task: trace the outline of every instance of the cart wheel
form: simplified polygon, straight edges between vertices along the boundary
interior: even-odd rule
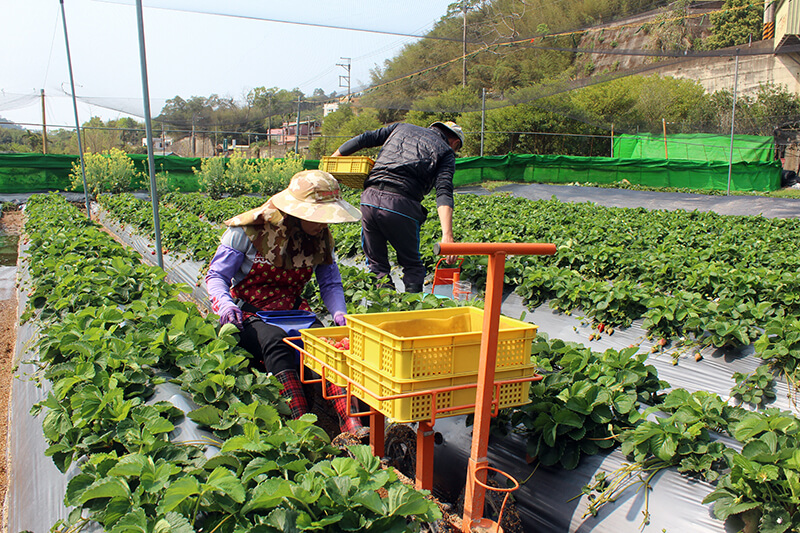
[[[416,475],[416,432],[407,425],[403,424],[391,424],[385,431],[384,453],[389,465],[395,468],[408,477],[414,479]]]
[[[507,502],[499,525],[505,533],[525,533],[521,519],[517,510],[513,495]],[[505,494],[498,492],[486,490],[485,495],[483,516],[492,520],[496,520],[500,512]],[[457,502],[456,509],[456,513],[459,517],[463,517],[464,507],[465,489],[462,489]],[[493,487],[502,487],[495,479],[487,479],[487,485]]]

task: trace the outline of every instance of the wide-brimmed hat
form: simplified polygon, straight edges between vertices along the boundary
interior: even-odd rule
[[[293,176],[288,187],[283,191],[271,197],[271,202],[276,208],[285,213],[307,221],[319,223],[332,223],[355,222],[361,219],[361,214],[359,210],[342,199],[339,183],[330,173],[319,170],[306,170],[298,173]]]
[[[460,141],[462,146],[464,145],[465,137],[461,128],[456,123],[451,121],[441,122],[437,121],[432,123],[429,127],[438,127],[456,136]]]

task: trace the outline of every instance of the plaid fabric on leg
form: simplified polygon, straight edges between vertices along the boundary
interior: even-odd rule
[[[352,409],[348,410],[346,391],[347,390],[328,381],[326,384],[326,396],[343,396],[339,398],[330,399],[339,418],[340,426],[341,431],[355,434],[359,433],[363,426],[357,417],[348,416],[348,412],[357,410],[356,398],[352,397]]]
[[[283,397],[288,399],[291,412],[292,418],[296,419],[308,412],[308,405],[303,390],[302,384],[296,371],[294,370],[286,370],[274,375],[283,386],[281,393]]]

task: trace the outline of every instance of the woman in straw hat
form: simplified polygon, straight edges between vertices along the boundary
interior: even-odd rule
[[[338,181],[329,173],[317,170],[307,170],[294,175],[287,189],[273,196],[261,206],[231,218],[205,278],[213,309],[220,317],[220,324],[232,323],[241,329],[239,344],[254,355],[283,385],[282,395],[288,398],[293,418],[297,418],[310,410],[298,374],[299,365],[295,350],[282,341],[287,335],[280,327],[266,323],[255,314],[259,311],[267,311],[299,309],[310,311],[308,304],[301,295],[312,274],[316,276],[323,301],[336,325],[345,325],[346,304],[339,270],[334,258],[334,243],[328,224],[359,221],[360,211],[341,199]],[[348,406],[344,397],[332,402],[340,420],[341,430],[356,433],[362,428],[358,418],[348,417]],[[326,391],[329,396],[344,394],[341,387],[328,382]]]

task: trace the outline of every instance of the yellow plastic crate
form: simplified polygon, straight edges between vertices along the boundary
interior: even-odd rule
[[[361,156],[341,156],[337,157],[322,157],[319,164],[319,169],[330,173],[341,183],[349,187],[356,189],[363,189],[365,179],[374,165],[374,160],[369,157]]]
[[[323,337],[331,338],[338,341],[350,334],[348,326],[341,327],[313,328],[300,330],[301,338],[304,344],[305,351],[319,359],[324,363],[345,375],[348,375],[346,356],[346,351],[338,349],[324,341]],[[322,364],[309,357],[304,357],[305,366],[322,375]],[[348,382],[333,372],[326,372],[326,379],[340,386],[345,386]]]
[[[348,364],[350,375],[350,380],[355,384],[362,386],[374,396],[355,385],[351,387],[352,394],[394,421],[402,423],[433,419],[433,395],[430,393],[395,399],[379,400],[374,397],[386,397],[404,393],[430,391],[434,389],[460,385],[475,384],[477,380],[477,374],[457,376],[425,381],[397,381],[386,378],[383,374],[354,359],[348,353]],[[460,415],[473,413],[477,390],[475,387],[436,393],[436,410],[447,409],[462,406],[470,406],[465,408],[436,413],[436,418]],[[500,385],[499,409],[530,403],[529,394],[531,381]],[[532,377],[536,374],[532,367],[500,371],[495,374],[495,381]]]
[[[350,333],[350,357],[395,380],[426,380],[463,375],[477,374],[478,369],[484,313],[481,309],[473,307],[452,308],[354,315],[346,315]],[[535,325],[501,316],[499,324],[496,371],[523,368],[530,365],[531,343],[538,329]]]

